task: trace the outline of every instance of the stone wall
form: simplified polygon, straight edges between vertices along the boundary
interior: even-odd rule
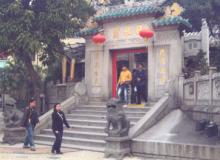
[[[68,82],[64,84],[55,84],[57,85],[49,84],[47,86],[47,94],[49,106],[50,109],[55,103],[60,103],[73,96],[78,97],[82,97],[79,99],[84,99],[84,103],[87,102],[87,98],[86,94],[87,94],[86,90],[86,86],[84,80],[83,81],[75,83],[73,82]]]
[[[216,68],[212,67],[210,67],[209,73],[210,74],[201,76],[199,71],[196,71],[195,76],[196,77],[188,79],[182,80],[183,84],[179,84],[183,86],[181,93],[182,92],[182,100],[183,98],[182,105],[182,109],[185,111],[195,120],[207,119],[212,120],[220,125],[220,73],[216,73]]]

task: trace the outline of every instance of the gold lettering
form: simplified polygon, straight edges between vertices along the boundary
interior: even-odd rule
[[[160,74],[160,85],[164,85],[167,80],[167,79],[166,75],[162,74],[161,76]]]
[[[113,39],[118,39],[119,38],[120,28],[119,27],[115,27],[113,30]]]
[[[136,34],[139,35],[139,33],[143,28],[144,27],[140,25],[136,27]]]
[[[126,26],[124,31],[126,39],[127,38],[132,34],[131,32],[131,28],[127,26]]]
[[[160,73],[165,74],[166,72],[167,74],[166,69],[165,67],[161,67],[160,69]]]
[[[160,51],[159,57],[160,63],[161,65],[165,65],[166,63],[166,58],[165,51],[166,50],[162,49]]]

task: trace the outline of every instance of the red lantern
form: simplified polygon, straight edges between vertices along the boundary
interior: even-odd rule
[[[99,34],[96,35],[92,37],[92,41],[97,44],[101,44],[105,42],[106,39],[105,36],[99,33]]]
[[[153,37],[154,33],[152,30],[148,29],[142,29],[139,33],[139,35],[143,38],[147,40],[152,37]]]

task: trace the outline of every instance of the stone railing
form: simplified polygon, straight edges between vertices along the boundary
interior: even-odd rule
[[[220,73],[216,73],[216,68],[214,67],[210,67],[208,75],[205,75],[201,76],[199,71],[196,71],[195,73],[195,77],[193,78],[183,80],[183,91],[182,89],[183,95],[182,93],[183,99],[183,105],[192,106],[220,106]]]
[[[36,126],[35,130],[35,134],[39,134],[41,130],[47,128],[52,122],[52,118],[51,118],[53,110],[53,108],[51,109],[47,112],[41,116],[40,116],[39,120],[39,124]],[[68,113],[70,110],[75,108],[79,103],[81,101],[79,97],[75,96],[73,96],[69,98],[61,103],[62,109],[65,113]]]
[[[212,120],[219,124],[220,124],[220,73],[217,73],[215,67],[210,67],[209,72],[209,74],[205,75],[200,75],[200,71],[196,71],[194,77],[189,79],[184,79],[183,77],[179,78],[181,79],[179,85],[179,91],[182,98],[182,105],[181,109],[185,111],[195,120],[207,119]]]
[[[138,136],[146,131],[155,124],[162,119],[173,110],[179,107],[180,107],[180,100],[179,102],[180,96],[178,92],[179,90],[179,81],[180,81],[179,77],[175,77],[175,78],[169,80],[167,84],[168,86],[167,85],[168,90],[165,93],[152,107],[134,126],[130,129],[129,133],[129,137],[132,139]]]
[[[82,82],[76,82],[78,83],[73,82],[69,82],[64,84],[55,84],[57,85],[49,84],[47,86],[47,94],[48,98],[49,108],[53,108],[51,107],[56,103],[60,103],[73,96],[77,97],[84,97],[82,98],[86,99],[86,86],[84,80],[80,81]]]
[[[165,96],[160,99],[157,103],[153,105],[151,110],[150,108],[150,111],[146,113],[144,117],[143,117],[130,129],[129,136],[130,138],[134,138],[138,136],[143,133],[155,124],[165,116],[168,114],[171,109],[169,106],[169,96],[167,93]]]

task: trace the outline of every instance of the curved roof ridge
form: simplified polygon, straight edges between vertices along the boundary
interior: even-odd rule
[[[152,23],[153,27],[158,28],[156,27],[160,27],[172,25],[181,25],[188,28],[190,28],[193,26],[189,23],[188,19],[186,19],[180,16],[172,16],[168,17],[163,17],[159,19],[154,20]]]
[[[114,10],[109,10],[104,13],[100,15],[95,16],[94,19],[95,21],[99,22],[108,20],[113,19],[123,18],[128,17],[140,15],[154,15],[161,14],[161,16],[164,12],[162,8],[157,6],[151,5],[144,5],[140,6],[133,6],[127,7],[129,6],[122,8],[117,8]]]

